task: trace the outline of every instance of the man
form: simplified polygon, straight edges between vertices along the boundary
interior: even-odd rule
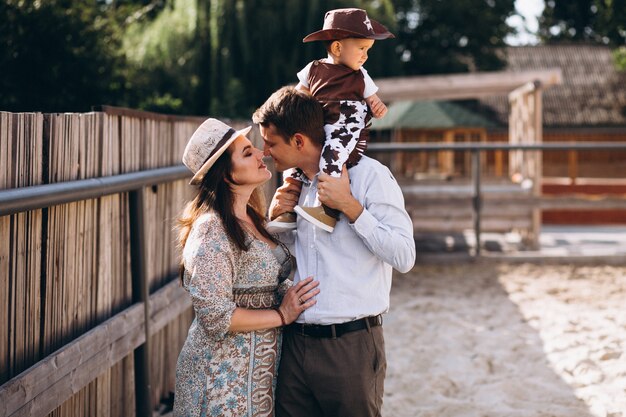
[[[276,399],[276,417],[337,416],[380,416],[386,367],[381,315],[388,310],[392,268],[404,273],[413,267],[415,260],[415,248],[412,223],[404,207],[404,200],[399,186],[386,166],[365,156],[354,166],[344,170],[340,179],[319,172],[319,159],[324,141],[323,112],[320,104],[312,97],[291,87],[284,87],[273,94],[253,115],[253,121],[259,124],[264,141],[264,153],[274,159],[277,170],[281,171],[296,167],[301,169],[308,180],[301,185],[287,178],[286,183],[277,190],[269,209],[270,219],[293,210],[295,205],[310,205],[318,192],[320,201],[342,213],[332,233],[322,231],[303,219],[297,219],[297,230],[280,234],[282,240],[290,245],[297,260],[296,282],[311,275],[319,282],[320,293],[316,297],[317,303],[301,315],[296,322],[285,328]]]

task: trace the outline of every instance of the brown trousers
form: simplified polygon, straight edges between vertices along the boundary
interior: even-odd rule
[[[345,334],[337,338],[319,338],[298,334],[288,329],[284,332],[282,355],[278,371],[278,378],[276,396],[276,417],[323,417],[379,417],[381,413],[386,363],[382,325]]]

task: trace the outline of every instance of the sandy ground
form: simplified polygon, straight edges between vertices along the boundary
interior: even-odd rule
[[[385,318],[385,331],[388,366],[383,411],[385,417],[419,416],[424,417],[481,417],[485,416],[524,417],[554,416],[563,417],[626,417],[626,267],[602,266],[528,265],[485,263],[444,266],[417,266],[410,274],[394,276],[390,311]]]

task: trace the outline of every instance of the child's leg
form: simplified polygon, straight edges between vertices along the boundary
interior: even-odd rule
[[[326,141],[321,153],[320,164],[320,171],[324,172],[334,177],[340,177],[344,164],[350,159],[355,159],[354,152],[360,153],[356,159],[364,152],[366,143],[359,143],[362,131],[365,127],[365,121],[367,114],[367,106],[364,102],[352,101],[340,101],[340,108],[341,114],[337,123],[325,125]]]
[[[282,177],[283,175],[283,180],[286,178],[292,178],[298,181],[303,182],[306,178],[306,177],[301,169],[297,168],[291,168],[283,172]]]
[[[278,233],[280,232],[294,229],[296,226],[296,212],[288,212],[280,215],[266,224],[266,229],[272,233]],[[304,174],[299,168],[293,168],[295,169],[290,169],[283,172],[283,183],[286,178],[291,178],[297,181],[303,182]]]
[[[352,101],[340,101],[340,117],[336,123],[324,125],[326,139],[320,158],[320,171],[337,178],[341,176],[343,167],[348,160],[357,161],[360,156],[355,154],[364,151],[366,143],[360,142],[361,133],[365,126],[365,121],[367,114],[367,106],[364,102]],[[304,218],[319,227],[327,231],[332,232],[341,212],[319,203],[319,198],[316,198],[316,204],[312,207],[296,207],[296,212]]]

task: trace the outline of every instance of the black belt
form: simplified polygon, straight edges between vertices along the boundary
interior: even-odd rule
[[[286,327],[291,332],[301,335],[322,338],[333,338],[340,337],[344,334],[356,331],[370,328],[380,326],[382,325],[382,315],[377,315],[339,324],[323,325],[293,323]]]

